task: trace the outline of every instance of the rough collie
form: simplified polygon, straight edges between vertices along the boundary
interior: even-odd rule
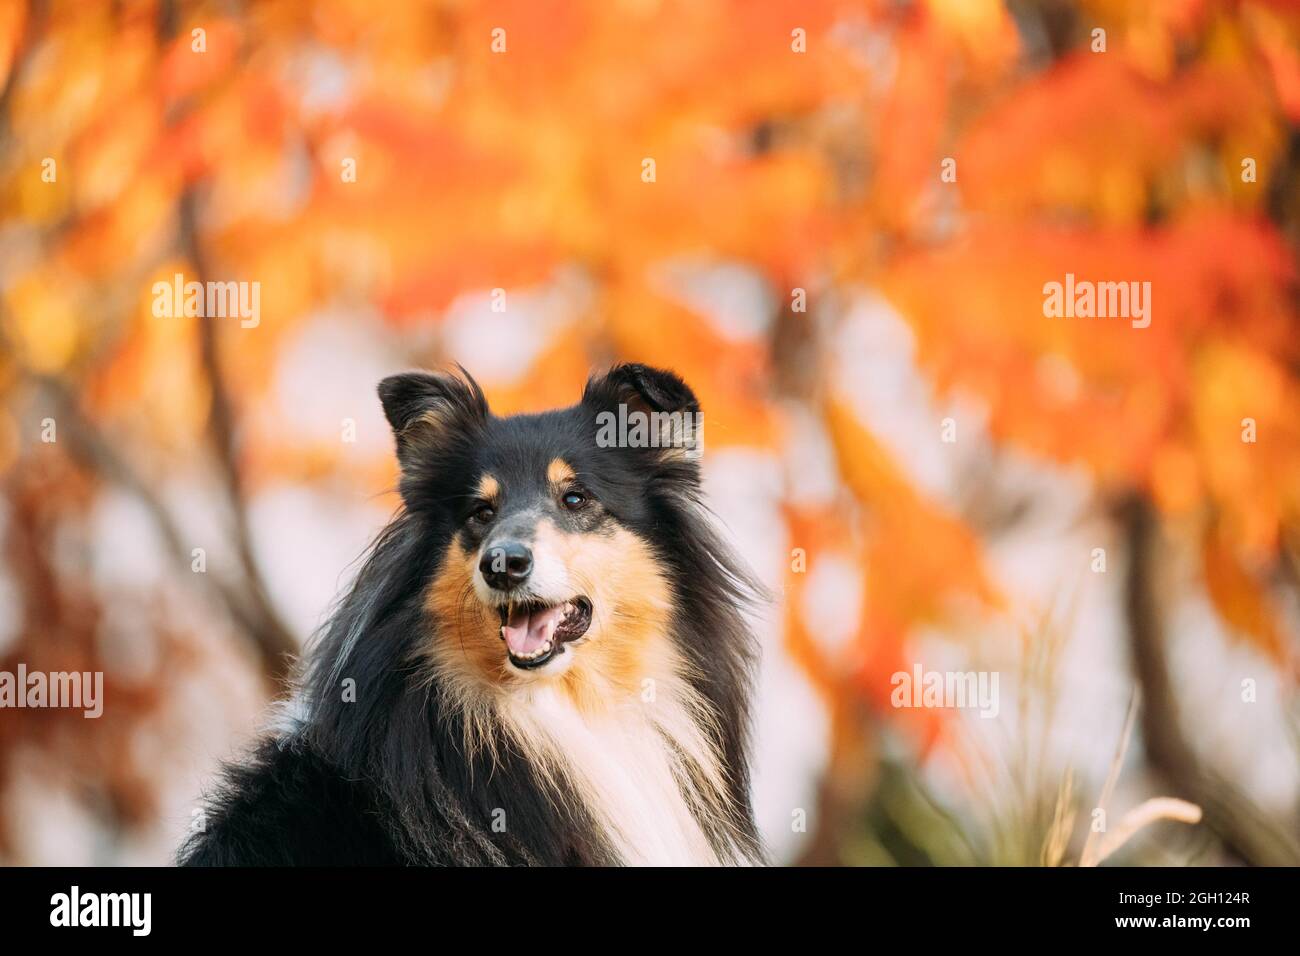
[[[589,381],[576,406],[538,414],[496,417],[469,374],[407,373],[383,380],[378,392],[396,441],[402,508],[372,546],[354,584],[302,663],[291,719],[261,742],[247,760],[229,767],[178,858],[186,864],[695,865],[759,862],[762,855],[748,795],[748,701],[756,648],[742,613],[760,589],[717,533],[701,501],[697,399],[680,377],[644,366],[622,365]]]

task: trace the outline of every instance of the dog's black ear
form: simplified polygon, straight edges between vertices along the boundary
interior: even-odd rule
[[[597,413],[598,445],[616,444],[651,449],[660,461],[690,465],[683,477],[698,477],[697,461],[702,451],[703,419],[698,399],[688,385],[673,372],[635,363],[617,365],[607,373],[590,379],[583,393],[583,403]]]
[[[454,433],[465,433],[486,420],[489,413],[486,400],[480,387],[466,371],[458,366],[459,374],[418,372],[408,372],[387,377],[379,383],[378,392],[385,415],[392,428],[396,442],[398,458],[403,467],[408,466],[414,447],[426,445],[434,446]]]
[[[697,398],[688,385],[675,373],[637,363],[624,363],[616,366],[603,376],[593,377],[587,384],[583,397],[585,402],[602,408],[621,403],[648,411],[690,413],[698,413],[700,408]]]

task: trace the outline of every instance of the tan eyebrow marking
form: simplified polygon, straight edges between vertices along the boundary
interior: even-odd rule
[[[500,483],[495,477],[489,474],[485,474],[481,478],[477,489],[477,493],[479,497],[485,500],[492,500],[496,498],[500,491]]]
[[[573,480],[576,476],[574,471],[570,465],[562,459],[557,457],[550,462],[547,471],[547,476],[552,485],[558,486],[568,481]]]

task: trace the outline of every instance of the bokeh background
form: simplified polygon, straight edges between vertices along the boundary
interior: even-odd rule
[[[756,622],[765,647],[757,717],[756,804],[777,862],[867,864],[1076,863],[1099,857],[1087,838],[1103,804],[1110,834],[1168,814],[1145,800],[1173,796],[1201,808],[1201,823],[1158,820],[1106,855],[1111,863],[1300,863],[1300,709],[1296,697],[1300,553],[1300,7],[1286,0],[882,0],[859,2],[597,0],[492,2],[3,2],[0,24],[0,670],[103,670],[106,711],[0,710],[0,861],[11,864],[167,862],[219,760],[234,755],[264,723],[287,670],[397,503],[391,442],[373,387],[393,370],[462,362],[501,413],[572,403],[590,370],[628,359],[676,368],[703,399],[708,489],[717,512],[775,597]],[[1043,285],[1070,273],[1087,280],[1151,282],[1152,323],[1043,316]],[[1000,712],[892,707],[891,675],[914,667],[999,674]],[[185,279],[260,283],[261,319],[154,317],[152,284]]]

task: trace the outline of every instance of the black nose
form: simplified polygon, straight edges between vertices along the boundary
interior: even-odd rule
[[[520,541],[506,541],[492,545],[486,549],[480,562],[480,570],[486,582],[494,589],[505,590],[518,586],[528,578],[533,565],[531,549]]]

